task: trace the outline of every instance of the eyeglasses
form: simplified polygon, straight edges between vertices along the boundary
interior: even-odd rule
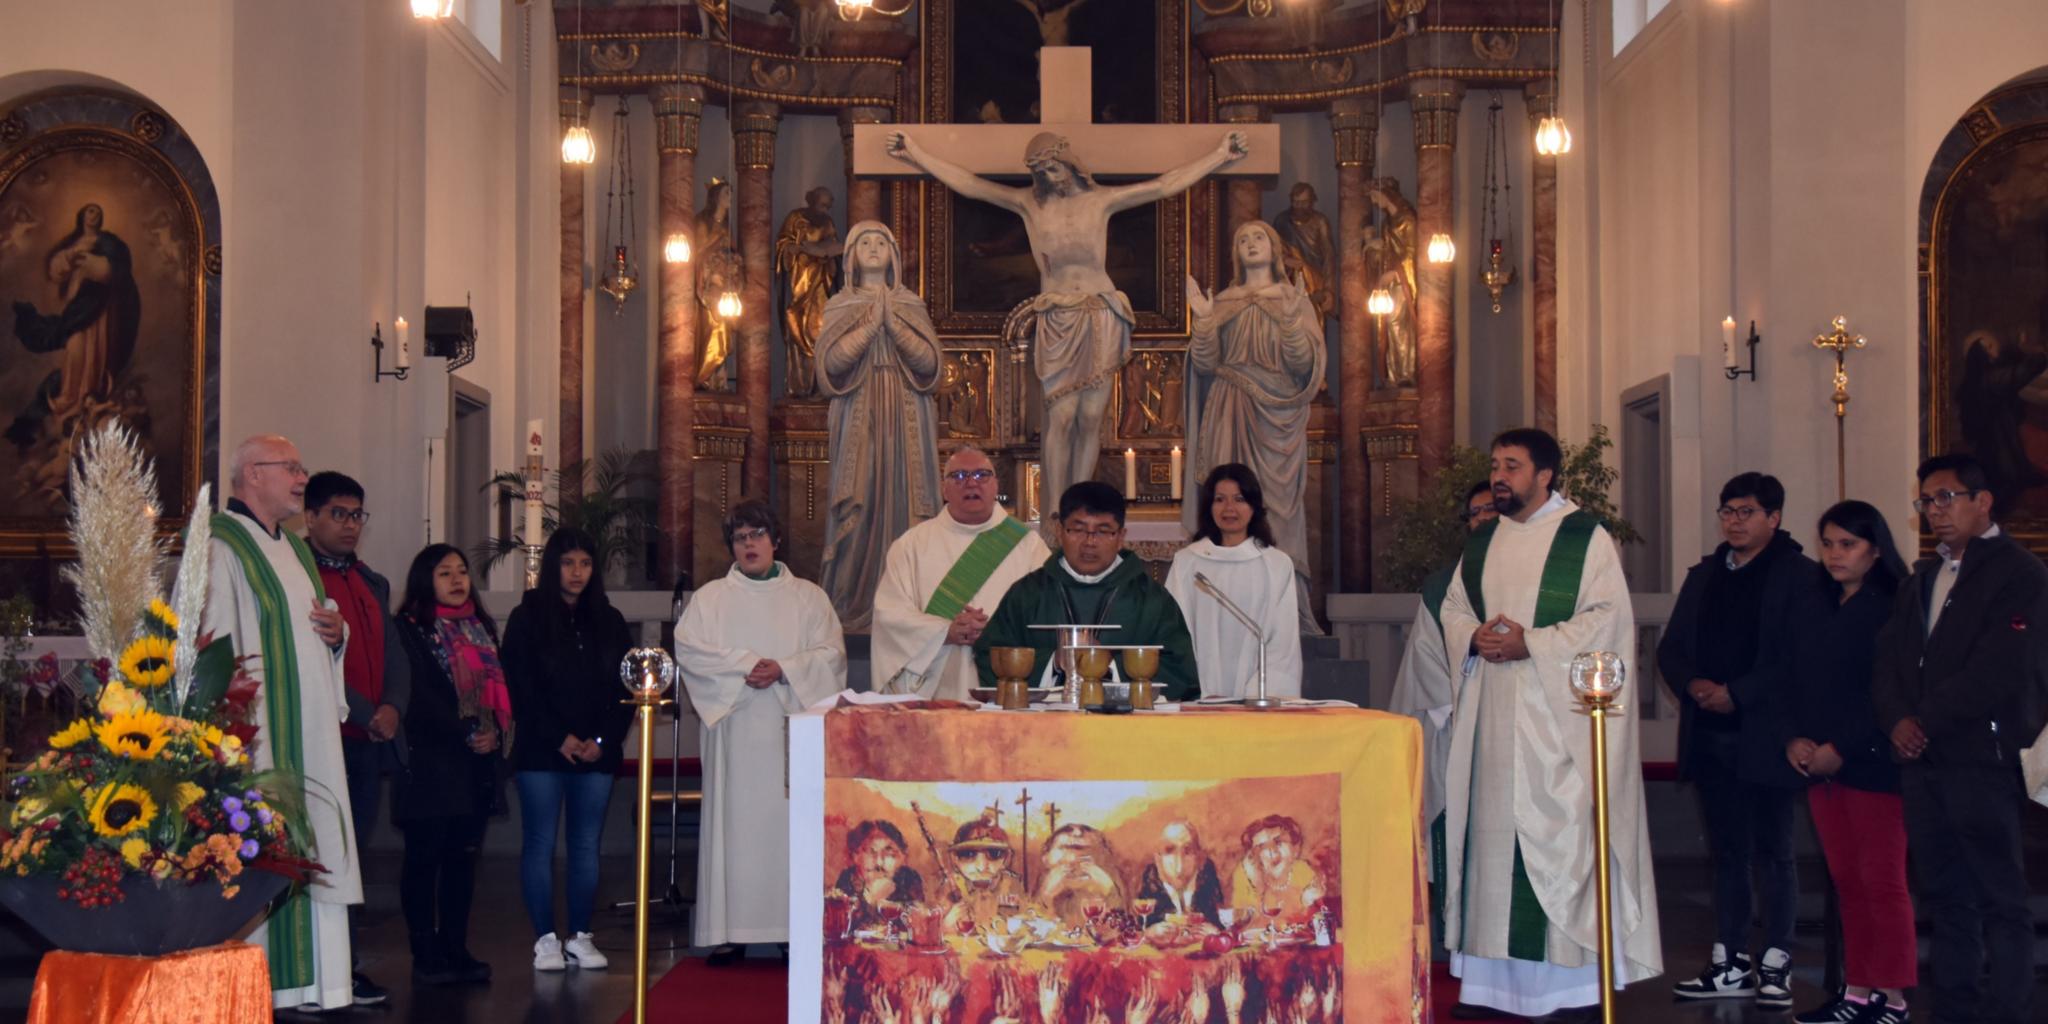
[[[1756,505],[1738,506],[1723,505],[1717,509],[1717,514],[1722,522],[1747,522],[1760,514],[1765,514],[1765,510]]]
[[[976,482],[985,482],[993,479],[995,475],[994,470],[983,468],[967,470],[957,470],[946,473],[945,478],[955,483]]]
[[[1091,538],[1107,540],[1113,539],[1123,531],[1123,527],[1098,527],[1092,530],[1072,525],[1063,527],[1063,531],[1066,536],[1078,539]]]
[[[1497,508],[1491,504],[1481,506],[1467,507],[1458,513],[1460,521],[1468,523],[1482,516],[1497,514]]]
[[[297,461],[273,460],[252,462],[251,467],[280,466],[285,467],[290,475],[297,476],[305,476],[309,475],[308,471],[302,463]]]
[[[1948,509],[1958,497],[1973,498],[1981,492],[1976,489],[1957,491],[1944,489],[1912,501],[1912,507],[1916,513],[1924,514],[1929,508],[1940,509]]]
[[[318,513],[336,523],[351,522],[359,525],[364,523],[371,517],[369,512],[359,509],[351,510],[338,506],[330,506]]]
[[[760,528],[735,530],[730,538],[733,544],[742,544],[757,540],[770,538],[769,530]]]

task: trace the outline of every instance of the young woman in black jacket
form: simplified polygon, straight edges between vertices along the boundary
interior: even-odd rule
[[[408,757],[394,797],[394,817],[405,833],[405,848],[400,887],[401,902],[410,932],[416,982],[429,985],[488,982],[491,968],[470,954],[466,940],[477,858],[496,786],[495,760],[510,722],[508,692],[497,656],[495,626],[473,593],[466,557],[451,545],[434,544],[421,551],[411,564],[396,625],[411,670],[412,690],[403,725]]]
[[[512,752],[523,827],[521,863],[522,890],[535,931],[534,968],[561,971],[571,962],[585,969],[607,966],[590,933],[598,876],[599,839],[632,710],[622,702],[618,668],[633,639],[626,622],[605,596],[595,539],[581,530],[564,527],[550,536],[544,551],[538,588],[528,592],[509,620],[502,652],[517,711],[518,744]],[[553,870],[557,825],[567,809],[567,929],[557,930]]]
[[[1792,767],[1810,780],[1809,805],[1842,911],[1847,990],[1827,1004],[1795,1017],[1802,1024],[1851,1020],[1902,1024],[1906,1019],[1903,989],[1916,984],[1917,960],[1913,911],[1906,882],[1906,842],[1899,773],[1877,716],[1872,691],[1876,638],[1889,617],[1896,591],[1908,576],[1883,516],[1868,503],[1851,500],[1830,507],[1819,520],[1821,563],[1826,572],[1794,612],[1799,628],[1789,675],[1778,702],[1764,709]]]

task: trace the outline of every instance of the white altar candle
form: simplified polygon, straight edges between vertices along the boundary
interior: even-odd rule
[[[1128,499],[1135,499],[1138,495],[1137,470],[1137,461],[1134,449],[1127,448],[1124,454],[1124,486],[1125,494]]]
[[[395,329],[397,348],[395,365],[397,369],[402,370],[408,369],[410,365],[409,338],[409,324],[403,316],[396,318]]]
[[[542,543],[542,482],[536,478],[527,480],[524,507],[524,532],[521,539],[525,545],[538,545]]]
[[[1721,324],[1723,347],[1724,367],[1731,369],[1737,367],[1736,350],[1736,321],[1731,317],[1725,317]]]
[[[1183,496],[1183,457],[1180,446],[1175,446],[1171,449],[1170,458],[1170,495],[1173,500],[1181,500]]]

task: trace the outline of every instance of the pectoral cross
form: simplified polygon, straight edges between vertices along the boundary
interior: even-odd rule
[[[1095,124],[1092,119],[1091,47],[1043,47],[1039,52],[1040,81],[1039,122],[1035,124],[937,124],[931,125],[855,124],[853,153],[855,174],[874,176],[917,176],[922,172],[886,153],[885,136],[897,130],[915,138],[929,151],[977,174],[1022,176],[1027,143],[1041,131],[1065,135],[1093,175],[1152,176],[1187,163],[1214,149],[1229,130],[1240,130],[1248,137],[1250,155],[1217,173],[1232,175],[1278,175],[1281,136],[1275,124],[1187,125],[1157,124]]]

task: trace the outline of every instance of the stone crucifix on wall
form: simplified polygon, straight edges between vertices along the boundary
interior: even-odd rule
[[[857,174],[929,174],[959,194],[1012,211],[1022,217],[1041,276],[1041,292],[1011,316],[1032,320],[1034,369],[1044,386],[1041,508],[1052,509],[1067,485],[1093,477],[1101,446],[1100,428],[1117,371],[1129,357],[1134,312],[1106,271],[1107,225],[1112,214],[1181,193],[1211,173],[1276,174],[1279,130],[1274,126],[1095,125],[1091,121],[1090,47],[1048,47],[1040,50],[1042,123],[1035,125],[855,126],[855,169]],[[982,176],[1018,173],[1020,156],[1033,181],[1010,187]],[[1095,175],[1157,175],[1127,186],[1097,183]]]

